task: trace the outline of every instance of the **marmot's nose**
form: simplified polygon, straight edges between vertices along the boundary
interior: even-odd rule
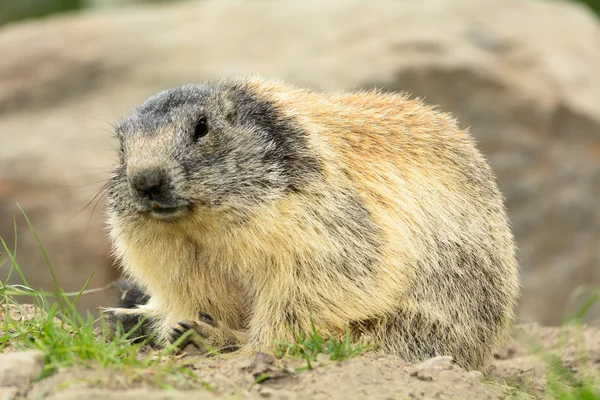
[[[140,196],[153,200],[163,195],[168,190],[169,180],[167,174],[162,168],[148,168],[139,171],[130,177],[130,184],[132,189]]]

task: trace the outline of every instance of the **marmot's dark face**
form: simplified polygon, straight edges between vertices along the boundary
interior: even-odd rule
[[[216,84],[192,84],[168,90],[152,96],[118,126],[116,132],[121,144],[118,165],[109,185],[108,196],[109,211],[116,218],[148,218],[167,221],[175,221],[192,213],[221,213],[246,214],[258,205],[276,201],[288,192],[301,190],[307,180],[319,173],[320,165],[307,146],[306,134],[292,121],[281,116],[276,106],[252,92],[242,83],[224,82]]]

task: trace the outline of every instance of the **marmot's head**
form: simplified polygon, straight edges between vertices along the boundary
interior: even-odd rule
[[[258,205],[276,201],[290,191],[299,191],[311,176],[319,173],[319,163],[307,146],[306,133],[292,120],[283,116],[277,106],[261,97],[255,88],[260,87],[240,80],[200,84],[190,84],[161,92],[149,98],[117,127],[116,132],[120,145],[118,164],[108,188],[108,208],[113,218],[141,218],[171,222],[179,220],[192,213],[243,215]]]

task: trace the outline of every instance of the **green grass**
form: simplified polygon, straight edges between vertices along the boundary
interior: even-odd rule
[[[119,330],[113,332],[102,319],[94,319],[89,313],[84,317],[76,309],[76,304],[81,295],[85,294],[92,275],[79,293],[66,293],[62,290],[46,253],[30,221],[21,209],[31,231],[38,243],[54,281],[55,293],[32,290],[22,269],[16,260],[17,236],[15,221],[15,249],[9,249],[4,240],[0,238],[4,254],[0,261],[0,268],[9,268],[8,277],[5,282],[0,282],[0,306],[6,316],[0,328],[0,353],[8,346],[20,349],[37,349],[45,353],[45,365],[41,378],[47,377],[61,368],[77,365],[89,368],[100,368],[116,371],[130,384],[140,381],[164,388],[171,388],[170,382],[178,386],[193,387],[206,387],[190,369],[178,364],[171,356],[183,337],[171,347],[144,355],[141,350],[144,343],[134,343],[130,333]],[[25,311],[16,299],[25,296],[30,297],[31,301],[40,311],[31,319],[9,319],[9,309],[16,307],[21,315],[25,315]],[[16,274],[21,278],[22,284],[8,284],[10,278]]]
[[[564,352],[570,339],[574,345],[578,369],[576,373],[569,369],[558,354],[544,355],[549,366],[547,377],[547,394],[557,399],[580,400],[600,400],[600,378],[596,375],[587,355],[587,346],[583,332],[583,326],[586,314],[600,300],[600,287],[585,285],[578,288],[572,295],[572,304],[576,298],[585,297],[583,305],[571,315],[567,314],[561,328],[559,335],[559,349]]]
[[[346,359],[355,357],[374,346],[374,344],[358,344],[353,342],[348,328],[345,335],[342,339],[324,337],[311,320],[311,330],[307,332],[305,331],[297,331],[290,328],[294,337],[292,341],[282,341],[277,344],[276,355],[279,357],[288,357],[303,358],[306,362],[306,369],[313,369],[313,364],[319,354],[324,354],[329,356],[329,360],[334,361],[342,361]]]
[[[546,368],[545,377],[546,388],[543,398],[567,400],[600,400],[600,377],[596,374],[587,354],[587,345],[583,332],[583,327],[586,315],[592,307],[600,298],[600,288],[593,286],[582,286],[573,293],[572,300],[585,296],[585,300],[575,313],[567,314],[559,330],[558,341],[556,348],[551,350],[544,348],[534,336],[523,333],[518,335],[520,341],[529,349],[530,353],[542,360]],[[542,394],[536,392],[534,387],[535,371],[531,371],[531,376],[515,378],[514,382],[504,382],[511,389],[515,389],[511,394],[514,399],[539,398]],[[575,362],[569,364],[577,366],[577,371],[573,371],[565,361],[568,346],[572,349],[571,357],[574,357]]]

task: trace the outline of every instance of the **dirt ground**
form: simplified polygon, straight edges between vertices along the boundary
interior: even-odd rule
[[[0,389],[0,400],[27,399],[87,399],[247,399],[511,399],[543,398],[545,392],[547,364],[543,359],[544,355],[560,354],[568,370],[581,374],[600,374],[600,328],[583,326],[578,335],[571,331],[567,343],[559,344],[559,329],[534,325],[518,326],[514,338],[503,348],[497,351],[496,359],[486,372],[466,371],[452,364],[448,357],[440,357],[418,364],[410,364],[390,356],[367,354],[339,363],[330,361],[327,356],[320,356],[312,370],[296,370],[307,365],[303,360],[282,360],[260,352],[253,360],[233,353],[213,357],[197,356],[184,356],[180,359],[201,378],[204,386],[193,388],[183,380],[164,381],[175,389],[158,389],[148,383],[143,371],[135,377],[109,370],[82,366],[66,368],[45,379],[19,387]],[[534,354],[535,340],[542,349],[540,355]],[[584,352],[587,356],[587,365],[579,361]]]

